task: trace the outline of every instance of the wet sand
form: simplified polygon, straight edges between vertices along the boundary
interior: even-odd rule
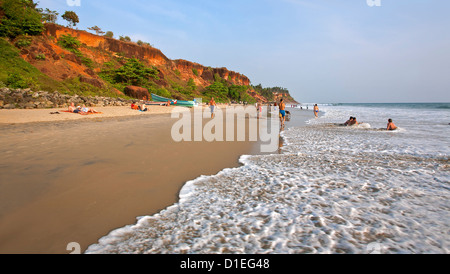
[[[256,142],[174,142],[171,137],[171,127],[177,120],[170,117],[166,107],[150,107],[156,112],[142,113],[123,107],[99,109],[104,114],[84,116],[69,113],[49,114],[52,110],[26,110],[0,111],[0,227],[0,253],[70,253],[65,249],[70,242],[79,242],[82,251],[112,230],[136,222],[137,216],[152,215],[177,202],[179,190],[186,181],[194,179],[201,175],[212,175],[227,167],[239,166],[238,160],[240,155],[257,153]],[[18,115],[12,120],[4,117],[11,114]],[[34,119],[25,119],[24,115],[31,115]]]

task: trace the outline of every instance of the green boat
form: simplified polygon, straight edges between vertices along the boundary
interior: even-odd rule
[[[193,101],[187,101],[172,99],[166,98],[152,93],[152,101],[157,102],[166,102],[170,101],[171,103],[171,105],[179,106],[192,107],[198,106],[198,104],[195,100]]]

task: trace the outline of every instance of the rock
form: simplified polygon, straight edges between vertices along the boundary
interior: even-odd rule
[[[143,100],[144,99],[149,99],[149,93],[147,89],[141,87],[133,86],[127,86],[124,90],[124,92],[126,95],[131,97],[134,98]]]
[[[5,87],[5,88],[0,89],[2,92],[2,93],[6,94],[10,94],[11,92],[11,90],[10,89]]]
[[[25,104],[24,107],[26,109],[32,109],[36,108],[36,104],[33,103],[33,102],[29,102]]]
[[[91,76],[94,76],[95,74],[95,72],[91,69],[86,69],[84,72]]]
[[[119,95],[123,95],[123,92],[120,91],[115,88],[112,88],[112,91],[117,94]]]
[[[65,54],[65,59],[72,62],[76,63],[80,65],[82,64],[81,58],[80,58],[73,54],[67,54],[66,56]]]
[[[54,107],[54,103],[50,101],[46,101],[45,104],[45,108],[53,108]]]
[[[79,78],[80,82],[82,82],[87,83],[96,87],[101,88],[103,87],[103,83],[99,80],[94,78],[84,77],[86,76],[80,76]]]
[[[66,107],[73,102],[77,106],[84,104],[89,107],[110,106],[123,106],[130,105],[130,102],[122,98],[114,98],[95,96],[96,97],[91,97],[75,95],[60,94],[59,92],[33,91],[30,89],[16,89],[0,88],[0,109],[10,109],[19,108],[24,109],[43,108]],[[134,96],[143,96],[148,98],[148,90],[137,87],[142,93],[135,92]]]

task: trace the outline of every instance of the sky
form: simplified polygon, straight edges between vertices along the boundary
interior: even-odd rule
[[[133,41],[142,40],[159,49],[170,59],[183,59],[213,67],[225,67],[249,77],[252,85],[260,84],[264,87],[286,87],[296,100],[303,103],[366,103],[407,102],[450,102],[450,11],[450,1],[442,0],[221,0],[146,0],[37,0],[39,7],[58,11],[61,15],[67,10],[75,11],[81,20],[77,28],[84,30],[96,25],[104,31],[112,31],[116,36],[130,36]],[[59,19],[58,24],[67,25],[65,21]]]

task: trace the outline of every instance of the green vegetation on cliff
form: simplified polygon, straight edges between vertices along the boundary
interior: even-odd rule
[[[276,97],[280,96],[284,98],[286,100],[290,102],[295,102],[295,99],[292,98],[288,89],[281,87],[271,87],[263,88],[261,84],[257,84],[259,85],[253,86],[251,87],[262,96],[266,98],[269,101],[275,101]]]
[[[57,91],[61,93],[73,95],[76,94],[80,95],[116,97],[119,96],[112,91],[112,87],[107,87],[99,88],[80,81],[79,77],[74,78],[63,81],[54,80],[20,57],[19,50],[6,40],[4,38],[0,38],[0,87],[4,86],[17,89],[18,88],[30,88],[37,91],[40,90],[50,91],[52,92]]]
[[[42,22],[41,23],[42,16],[38,9],[36,9],[37,4],[30,0],[2,0],[0,3],[0,36],[14,38],[20,35],[38,35],[42,33],[44,26]]]
[[[249,86],[239,85],[235,85],[226,80],[221,78],[217,73],[214,77],[215,80],[213,84],[207,87],[203,90],[202,95],[203,99],[209,101],[213,96],[216,102],[227,103],[231,101],[238,102],[246,102],[251,104],[256,102],[255,98],[251,97],[247,92],[250,88]]]
[[[57,81],[52,79],[38,70],[38,69],[20,57],[18,50],[3,38],[0,38],[0,86],[2,82],[6,86],[13,88],[28,88],[53,90],[62,89],[63,86]]]
[[[158,79],[158,70],[154,67],[150,68],[145,65],[137,59],[133,58],[128,60],[125,64],[118,68],[108,68],[103,70],[99,75],[101,77],[105,80],[112,84],[117,88],[122,90],[127,86],[131,85],[138,86],[148,86],[150,81],[153,79]]]

